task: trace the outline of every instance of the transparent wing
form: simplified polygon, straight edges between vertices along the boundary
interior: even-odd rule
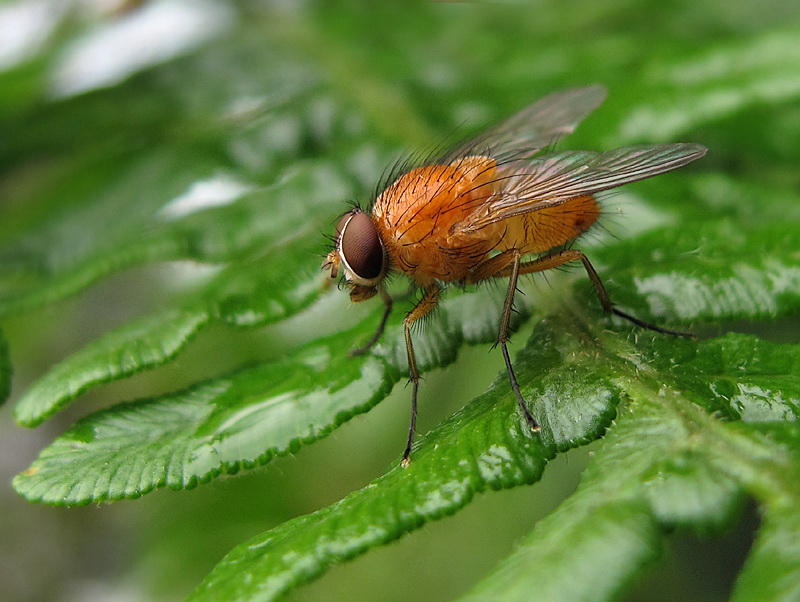
[[[490,155],[501,163],[509,160],[530,157],[541,149],[551,145],[562,137],[574,131],[581,121],[602,103],[606,96],[606,89],[599,84],[586,87],[567,90],[548,95],[477,137],[457,147],[445,155],[440,161],[445,164],[470,155]]]
[[[500,169],[497,182],[499,190],[487,200],[480,210],[459,226],[460,231],[473,231],[504,219],[554,206],[580,196],[593,194],[670,171],[685,165],[705,155],[707,148],[698,144],[669,144],[625,147],[603,152],[581,151],[568,151],[552,154],[524,162],[517,162]]]

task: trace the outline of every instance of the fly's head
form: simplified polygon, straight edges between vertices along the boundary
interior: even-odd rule
[[[366,300],[376,295],[380,286],[388,271],[388,255],[372,218],[357,207],[343,215],[337,227],[337,231],[335,248],[328,254],[321,269],[328,271],[331,279],[336,279],[341,271],[350,290],[351,301],[358,302]]]

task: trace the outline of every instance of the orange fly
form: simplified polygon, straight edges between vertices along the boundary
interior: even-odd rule
[[[552,93],[490,130],[430,163],[405,173],[379,194],[368,214],[357,207],[343,215],[337,227],[336,244],[323,265],[334,279],[342,272],[352,301],[360,302],[379,294],[386,307],[375,336],[353,354],[364,353],[380,339],[393,304],[384,284],[389,272],[402,272],[421,290],[420,300],[403,321],[412,394],[411,421],[402,465],[409,464],[416,422],[419,376],[411,335],[411,325],[436,308],[445,283],[472,284],[491,278],[509,278],[508,287],[499,327],[498,340],[515,397],[531,431],[540,430],[521,393],[508,352],[509,323],[519,276],[550,269],[580,260],[594,286],[603,309],[650,330],[680,336],[691,336],[644,322],[616,308],[587,256],[570,244],[598,220],[601,210],[595,197],[596,193],[677,169],[705,155],[707,148],[698,144],[641,145],[605,151],[548,151],[554,142],[570,132],[605,99],[606,90],[599,85]]]

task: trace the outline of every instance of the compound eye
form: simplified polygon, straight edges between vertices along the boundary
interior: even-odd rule
[[[384,271],[385,256],[383,246],[371,217],[359,211],[345,217],[346,221],[341,226],[339,246],[341,257],[354,275],[365,281],[372,281],[380,277]]]
[[[343,230],[354,214],[352,211],[346,213],[342,216],[337,224],[336,229],[336,238],[339,239]]]

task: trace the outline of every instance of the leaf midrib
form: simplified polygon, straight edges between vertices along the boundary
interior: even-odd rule
[[[760,500],[770,504],[785,503],[800,504],[800,491],[797,486],[800,478],[793,466],[787,451],[778,445],[768,445],[728,427],[726,423],[708,413],[672,384],[665,382],[664,375],[646,364],[635,365],[624,358],[623,354],[608,353],[609,348],[598,338],[597,346],[605,352],[604,359],[613,364],[619,375],[615,382],[625,392],[631,403],[658,403],[659,408],[681,422],[689,434],[685,440],[686,449],[704,456],[722,472],[743,485],[745,489]],[[614,344],[617,349],[624,346],[626,355],[638,353],[633,345],[616,339]]]

